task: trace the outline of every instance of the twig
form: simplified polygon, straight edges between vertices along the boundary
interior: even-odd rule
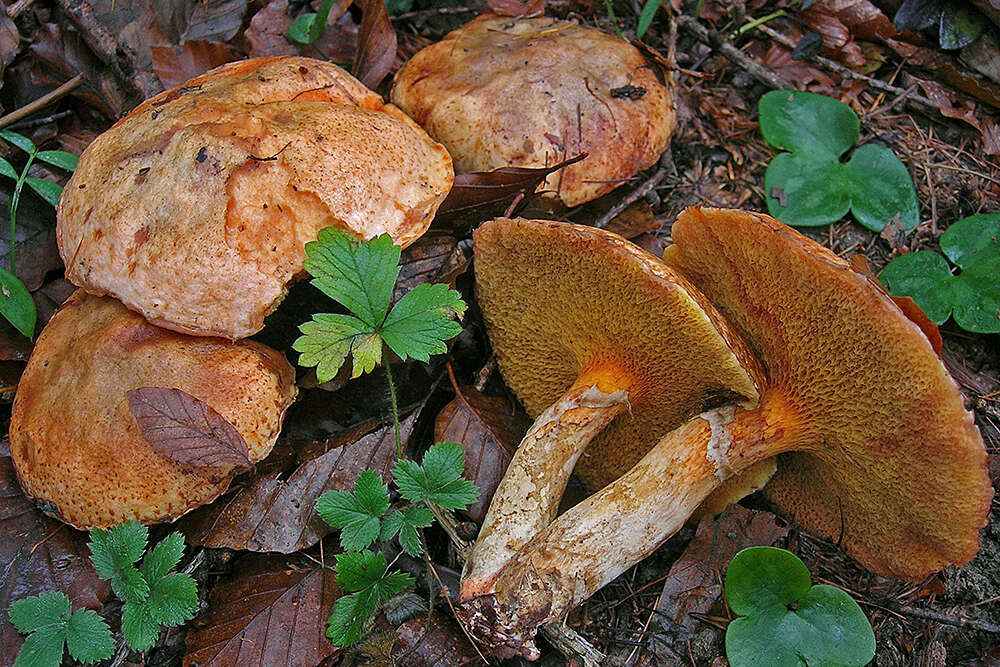
[[[828,69],[844,76],[864,81],[873,88],[896,95],[898,99],[893,101],[893,105],[903,100],[914,102],[937,112],[939,108],[933,101],[921,95],[913,93],[909,89],[900,88],[884,82],[879,79],[862,74],[822,56],[815,56],[812,60]],[[756,28],[784,46],[791,48],[795,48],[795,42],[781,33],[766,25],[757,25]]]
[[[606,663],[607,656],[595,648],[574,630],[560,621],[542,626],[541,632],[549,643],[567,658],[575,657],[581,659],[584,667],[600,667]]]
[[[16,19],[19,15],[28,9],[33,4],[34,0],[18,0],[10,5],[6,10],[7,15],[12,19]]]
[[[28,129],[49,124],[57,121],[63,118],[73,115],[72,110],[64,110],[50,115],[34,119],[23,120],[12,124],[8,126],[11,130]]]
[[[6,127],[34,113],[68,94],[80,85],[84,76],[82,72],[50,92],[27,104],[1,117],[0,118],[0,128]]]
[[[659,161],[660,166],[652,176],[641,184],[614,206],[594,222],[593,226],[599,228],[603,229],[615,218],[630,206],[634,202],[643,197],[660,183],[667,176],[667,170],[663,163],[669,162],[670,149],[668,148],[661,157]]]
[[[792,88],[793,86],[778,75],[774,71],[752,59],[726,40],[724,36],[717,31],[708,29],[691,16],[683,15],[678,17],[677,22],[679,26],[716,50],[726,58],[746,71],[756,79],[768,87],[779,90]]]
[[[892,605],[890,609],[904,615],[934,621],[952,626],[967,627],[977,630],[990,633],[1000,633],[1000,626],[982,620],[969,618],[955,614],[948,614],[927,609]]]

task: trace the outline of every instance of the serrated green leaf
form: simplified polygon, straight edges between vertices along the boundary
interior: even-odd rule
[[[145,555],[140,570],[146,579],[151,585],[164,576],[180,562],[184,551],[184,537],[179,533],[174,533],[163,539]]]
[[[374,585],[384,576],[387,568],[387,562],[383,554],[366,550],[359,552],[345,552],[336,556],[336,582],[343,589],[349,592],[354,592],[362,590]]]
[[[78,157],[68,152],[55,150],[40,151],[36,155],[36,159],[69,172],[75,171],[78,163]]]
[[[4,269],[0,268],[0,314],[6,319],[24,336],[33,339],[37,316],[36,306],[32,297],[24,285],[15,275]]]
[[[57,206],[62,193],[62,187],[58,184],[45,179],[30,177],[25,180],[27,185],[52,206]]]
[[[393,480],[401,495],[412,502],[421,502],[426,499],[429,493],[429,486],[422,467],[415,462],[403,459],[399,459],[396,463],[392,472]]]
[[[317,503],[317,511],[321,517],[332,526],[341,528],[341,543],[344,549],[350,551],[358,551],[367,547],[378,538],[381,528],[380,519],[389,506],[388,489],[375,471],[367,470],[361,473],[355,485],[353,494],[340,491],[330,491],[322,495]]]
[[[383,518],[380,530],[379,541],[386,542],[396,537],[404,523],[403,513],[397,510],[392,512]]]
[[[362,591],[340,597],[335,604],[333,612],[328,621],[327,637],[337,646],[346,647],[356,644],[364,635],[366,627],[374,613],[376,606],[376,593],[374,589],[369,588]]]
[[[112,589],[119,598],[126,601],[141,602],[148,597],[150,589],[149,583],[138,569],[131,566],[127,566],[118,570],[110,579]]]
[[[387,345],[403,360],[409,357],[426,362],[431,354],[439,354],[448,351],[443,342],[461,333],[461,325],[452,319],[456,315],[461,316],[467,307],[458,292],[443,284],[421,284],[403,296],[395,305],[387,317],[380,332]]]
[[[36,148],[32,141],[25,136],[10,130],[5,129],[0,131],[0,138],[1,138],[19,148],[28,154],[35,152]]]
[[[48,625],[37,629],[26,638],[12,667],[59,667],[62,663],[65,639],[65,625],[61,623]]]
[[[425,507],[418,507],[414,506],[407,509],[402,515],[402,519],[399,531],[399,541],[404,550],[411,555],[418,556],[423,552],[423,546],[420,539],[418,528],[429,526],[434,522],[434,514]]]
[[[10,163],[10,162],[3,158],[0,158],[0,175],[6,176],[16,181],[19,177],[18,173]]]
[[[144,604],[148,615],[151,620],[161,625],[174,626],[179,625],[192,618],[198,608],[197,583],[190,575],[182,573],[174,573],[165,576],[156,581],[152,586],[148,597]]]
[[[372,329],[358,318],[349,315],[325,314],[314,314],[312,321],[304,323],[299,327],[303,334],[293,344],[293,349],[300,352],[299,365],[306,367],[316,366],[317,379],[321,382],[327,382],[335,376],[354,347],[363,339],[373,334]]]
[[[317,241],[305,244],[307,258],[304,263],[306,269],[314,278],[312,284],[329,296],[346,307],[372,331],[381,326],[386,318],[394,286],[400,270],[398,265],[401,250],[386,233],[361,244],[345,232],[333,227],[327,227],[319,232]]]
[[[382,602],[402,592],[412,585],[414,580],[409,574],[402,572],[391,572],[386,575],[375,584],[376,596],[378,601]]]
[[[86,663],[91,663],[110,658],[114,651],[114,643],[111,632],[106,622],[94,611],[81,609],[74,612],[67,621],[65,639],[70,656],[75,660]]]
[[[155,644],[160,632],[160,626],[150,617],[147,607],[144,603],[127,602],[123,608],[121,629],[126,642],[133,650],[142,652],[147,650]]]
[[[388,488],[375,471],[369,469],[362,472],[356,481],[354,488],[354,495],[360,505],[370,516],[378,518],[389,508],[389,495]]]
[[[383,341],[381,337],[376,333],[372,333],[371,335],[356,339],[355,343],[352,349],[353,362],[352,375],[352,379],[359,377],[364,373],[370,372],[381,362]]]
[[[393,472],[394,480],[402,495],[409,500],[416,502],[427,500],[447,509],[458,509],[463,508],[474,502],[478,495],[478,489],[474,484],[461,478],[464,465],[464,454],[460,444],[445,441],[432,446],[425,455],[422,467],[405,460],[398,461]]]
[[[136,521],[129,521],[113,527],[107,530],[96,528],[90,531],[91,541],[88,545],[92,553],[92,560],[98,556],[98,550],[105,555],[105,560],[115,565],[133,565],[141,559],[146,548],[148,537],[148,528]],[[102,578],[109,578],[111,574],[102,572],[95,560],[94,564]]]
[[[27,634],[43,626],[65,622],[69,617],[72,610],[70,601],[64,593],[56,591],[42,594],[18,600],[11,605],[8,611],[8,618],[20,634]]]

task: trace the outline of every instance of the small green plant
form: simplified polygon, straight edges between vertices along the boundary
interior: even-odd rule
[[[826,96],[797,91],[772,91],[761,97],[758,106],[761,130],[766,141],[773,146],[787,151],[776,156],[768,165],[765,175],[765,189],[769,214],[788,224],[799,226],[818,226],[839,220],[850,210],[859,223],[874,231],[880,231],[891,221],[897,221],[903,229],[910,229],[919,222],[919,208],[914,186],[905,165],[888,148],[870,143],[856,148],[847,163],[840,158],[854,146],[860,135],[858,116],[846,105]]]
[[[28,176],[29,169],[36,159],[69,172],[73,172],[77,164],[77,156],[61,151],[39,151],[29,138],[9,130],[0,130],[0,137],[29,155],[20,173],[6,160],[0,157],[0,175],[13,179],[15,184],[8,208],[10,224],[9,270],[0,269],[0,313],[20,332],[28,338],[33,338],[37,314],[34,302],[29,292],[15,274],[15,248],[16,216],[24,186],[28,186],[54,207],[58,203],[62,190],[59,185],[47,180]]]
[[[951,50],[963,48],[977,39],[983,32],[987,24],[986,18],[969,3],[952,0],[905,0],[894,15],[893,26],[898,31],[908,30],[919,31],[936,28],[937,35],[941,49]]]
[[[292,346],[300,352],[299,365],[316,368],[318,381],[326,382],[336,375],[349,356],[353,357],[352,378],[373,370],[382,360],[383,346],[387,346],[401,359],[429,360],[430,355],[448,351],[444,343],[462,330],[453,317],[462,315],[467,307],[457,292],[442,284],[422,284],[402,296],[393,306],[391,300],[400,269],[401,250],[387,234],[359,243],[343,231],[331,227],[320,231],[317,241],[306,244],[305,268],[314,277],[312,284],[348,309],[351,314],[318,314],[299,327],[303,334]],[[385,364],[398,454],[392,477],[401,496],[410,503],[392,508],[388,487],[373,469],[361,472],[352,493],[331,490],[319,498],[316,511],[328,524],[341,529],[341,543],[346,552],[337,556],[337,583],[349,594],[339,598],[329,619],[328,638],[341,647],[359,642],[378,604],[405,590],[413,581],[406,573],[390,572],[385,555],[366,549],[374,543],[398,539],[404,551],[415,556],[423,553],[419,530],[432,524],[434,516],[430,508],[461,509],[475,502],[479,490],[462,476],[464,456],[461,446],[451,442],[437,443],[428,450],[421,465],[403,458],[396,395],[389,364]]]
[[[9,619],[18,632],[28,635],[14,663],[14,667],[57,667],[62,664],[64,648],[68,648],[70,655],[74,660],[88,664],[111,657],[115,647],[111,633],[105,621],[95,611],[82,609],[72,610],[69,598],[63,592],[50,592],[13,602],[8,612]]]
[[[313,45],[321,38],[327,26],[329,15],[335,0],[323,0],[317,12],[300,14],[289,26],[287,35],[290,40],[301,45]],[[413,0],[384,0],[389,14],[394,15],[410,11],[413,5]]]
[[[856,602],[841,589],[827,585],[812,585],[808,569],[795,555],[785,550],[769,547],[751,547],[736,554],[729,565],[725,579],[725,596],[731,610],[739,616],[728,625],[725,640],[727,659],[732,667],[792,667],[829,665],[864,666],[874,658],[875,640],[871,625]]]
[[[172,572],[183,556],[184,540],[178,532],[170,535],[147,552],[148,528],[132,520],[107,530],[95,529],[90,531],[91,560],[99,577],[110,580],[113,593],[125,602],[122,613],[122,633],[129,647],[137,651],[147,651],[156,641],[162,625],[177,626],[193,618],[198,606],[196,581],[187,574]],[[62,593],[56,592],[18,600],[9,609],[10,619],[20,633],[30,633],[18,655],[15,667],[51,665],[55,667],[62,663],[63,643],[67,645],[71,656],[76,660],[88,663],[109,658],[114,648],[108,626],[94,611],[85,610],[71,611],[69,599]]]
[[[940,236],[939,243],[944,256],[932,251],[920,251],[900,256],[888,263],[879,276],[892,295],[899,296],[911,296],[934,323],[941,324],[952,315],[957,324],[966,330],[979,333],[1000,333],[1000,214],[984,214],[965,218],[954,223]],[[949,261],[962,270],[957,275],[953,274]]]

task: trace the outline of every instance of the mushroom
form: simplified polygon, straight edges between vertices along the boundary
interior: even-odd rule
[[[632,45],[595,29],[547,17],[515,18],[484,14],[419,52],[396,73],[391,100],[419,123],[436,140],[446,145],[459,172],[485,171],[508,166],[544,168],[585,152],[589,157],[550,175],[540,187],[555,191],[566,205],[574,206],[607,193],[639,171],[653,165],[668,145],[676,121],[671,91],[659,71]]]
[[[493,635],[506,637],[509,647],[529,654],[535,627],[557,619],[649,553],[678,529],[707,496],[731,476],[776,456],[779,470],[765,492],[804,529],[838,540],[863,566],[878,574],[916,581],[950,564],[966,564],[978,551],[978,532],[985,524],[993,495],[983,442],[955,384],[923,333],[869,278],[853,271],[838,256],[765,215],[694,207],[678,217],[665,258],[694,282],[739,330],[767,370],[768,383],[756,408],[730,405],[709,410],[667,435],[628,473],[555,520],[514,557],[497,577],[489,603]]]
[[[230,63],[147,100],[86,148],[58,206],[57,237],[69,280],[95,294],[112,294],[159,326],[187,333],[239,339],[262,329],[264,317],[283,299],[288,283],[303,271],[304,244],[332,224],[364,239],[387,232],[398,245],[407,246],[425,231],[454,179],[449,155],[411,120],[335,65],[300,57],[274,57]]]
[[[192,337],[156,327],[112,298],[92,296],[79,289],[61,307],[40,334],[18,386],[9,429],[11,457],[23,489],[49,513],[78,528],[107,527],[132,519],[145,523],[174,520],[190,510],[216,498],[228,488],[233,466],[198,468],[182,466],[154,450],[144,437],[130,410],[126,392],[148,385],[177,388],[206,403],[235,427],[246,442],[251,463],[263,459],[273,448],[285,411],[296,395],[293,369],[279,352],[252,341],[231,342],[216,338]]]
[[[572,468],[594,490],[626,472],[665,433],[699,411],[736,401],[755,404],[762,376],[759,366],[741,339],[693,286],[665,263],[615,234],[589,227],[549,221],[499,218],[481,225],[474,234],[477,296],[503,376],[531,415],[537,417],[518,449],[492,501],[478,539],[465,566],[461,593],[465,601],[490,595],[497,575],[517,552],[553,520]],[[589,441],[586,455],[576,463]]]

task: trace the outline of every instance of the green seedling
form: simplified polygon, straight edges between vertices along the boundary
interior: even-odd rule
[[[413,556],[422,555],[423,549],[419,529],[432,524],[434,515],[428,506],[449,509],[464,509],[477,500],[478,490],[474,484],[462,478],[464,456],[461,446],[451,441],[434,444],[426,453],[422,464],[400,459],[393,470],[393,478],[399,493],[409,504],[394,509],[390,504],[389,490],[376,472],[367,469],[359,477],[352,492],[329,491],[317,501],[317,513],[330,525],[341,529],[340,541],[346,552],[337,557],[336,580],[339,586],[351,594],[338,598],[328,624],[328,636],[337,646],[351,646],[361,639],[378,604],[403,591],[413,583],[412,576],[398,572],[389,572],[385,555],[366,550],[374,541],[385,543],[397,538],[404,551]]]
[[[967,331],[982,333],[1000,333],[1000,282],[997,277],[1000,273],[1000,214],[987,214],[968,217],[954,223],[940,236],[939,243],[944,256],[932,251],[919,251],[901,256],[888,263],[879,276],[891,294],[898,296],[910,296],[934,323],[940,324],[953,316],[957,324]],[[962,271],[954,275],[948,260]]]
[[[846,105],[826,96],[797,91],[771,91],[761,98],[758,107],[762,134],[770,145],[787,151],[776,156],[767,167],[765,181],[768,209],[771,215],[788,224],[798,226],[818,226],[839,220],[850,210],[859,223],[874,231],[880,231],[892,220],[905,229],[913,228],[919,221],[919,208],[913,183],[905,166],[889,149],[875,144],[866,144],[855,149],[847,163],[840,158],[854,146],[860,136],[858,116]]]
[[[74,660],[88,664],[110,658],[114,650],[114,643],[108,625],[95,611],[82,609],[72,610],[69,598],[63,592],[51,592],[19,600],[12,604],[8,612],[9,620],[19,632],[28,635],[12,667],[59,667],[63,661],[64,649],[68,648],[70,655]]]
[[[47,180],[28,176],[29,168],[37,160],[73,173],[77,164],[77,157],[64,151],[39,151],[29,138],[9,130],[0,130],[0,137],[29,155],[20,173],[5,159],[0,158],[0,175],[13,179],[15,184],[8,208],[10,224],[9,270],[0,269],[0,313],[21,333],[29,338],[33,338],[37,315],[34,302],[29,292],[15,274],[15,246],[16,216],[22,192],[25,184],[53,206],[58,203],[62,190],[59,185]]]
[[[305,13],[297,17],[289,27],[287,35],[290,40],[301,45],[313,45],[321,38],[327,26],[330,12],[334,4],[334,0],[324,0],[316,13]],[[410,11],[413,5],[413,0],[386,0],[386,4],[389,14],[394,15]]]
[[[898,31],[910,30],[918,32],[935,28],[941,49],[951,50],[963,48],[977,39],[982,33],[986,25],[985,17],[968,3],[957,0],[905,0],[899,7],[893,19],[893,26]]]
[[[827,585],[812,585],[808,569],[795,555],[785,550],[769,547],[752,547],[735,554],[725,576],[725,596],[730,608],[738,617],[728,625],[725,640],[727,659],[732,667],[863,666],[874,658],[875,640],[871,625],[856,602],[841,589]]]

